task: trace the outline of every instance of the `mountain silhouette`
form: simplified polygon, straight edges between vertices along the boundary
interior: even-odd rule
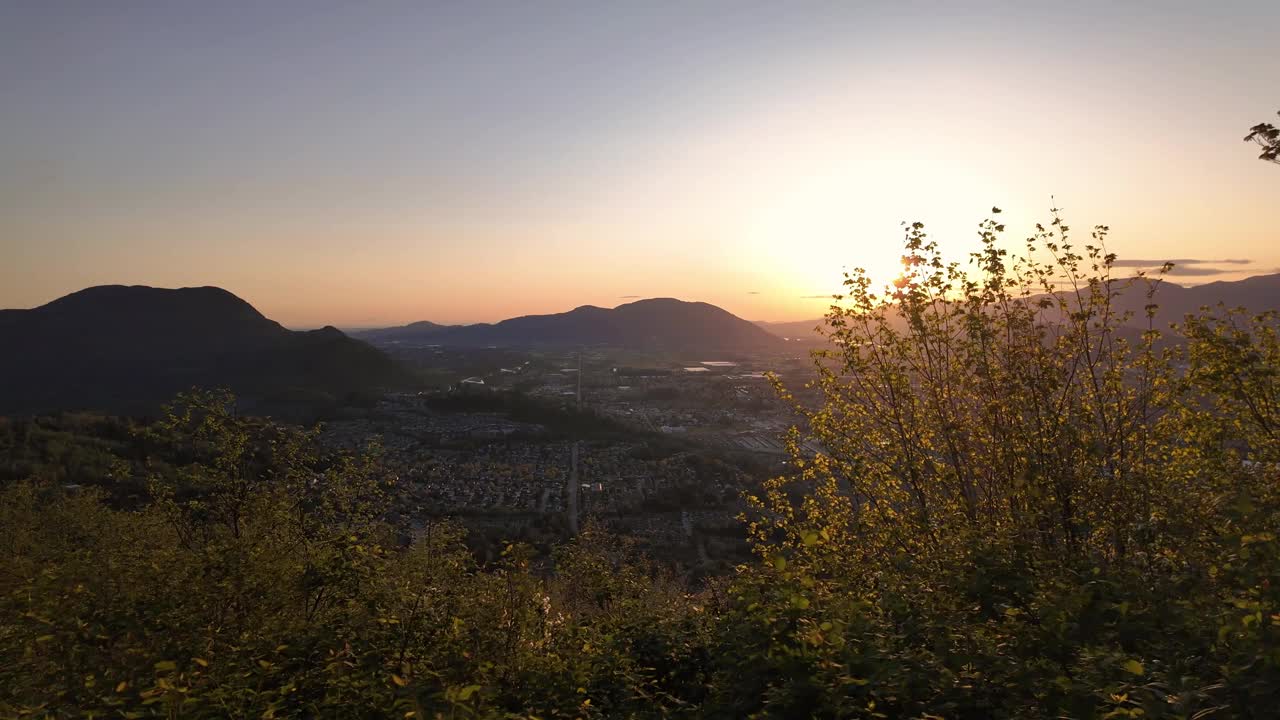
[[[1256,312],[1280,309],[1280,273],[1250,277],[1236,281],[1220,281],[1189,287],[1185,287],[1163,282],[1153,298],[1158,305],[1157,323],[1163,326],[1171,322],[1180,322],[1187,314],[1197,312],[1202,307],[1215,307],[1220,303],[1229,308],[1244,307]],[[1142,292],[1124,294],[1121,301],[1138,316],[1145,305]]]
[[[460,326],[439,324],[428,321],[418,321],[407,325],[383,328],[352,330],[351,334],[369,342],[394,342],[403,338],[424,338],[440,331],[455,328]]]
[[[85,289],[33,309],[0,311],[0,395],[0,413],[26,413],[73,409],[89,409],[125,413],[150,413],[176,393],[193,387],[229,386],[245,403],[263,409],[328,402],[383,386],[402,386],[411,381],[409,374],[382,352],[331,327],[305,332],[291,331],[268,319],[241,298],[217,287],[165,289],[140,286],[102,286]]]
[[[1280,273],[1249,277],[1236,281],[1220,281],[1187,287],[1164,281],[1158,286],[1152,300],[1158,307],[1154,320],[1154,328],[1164,330],[1172,323],[1181,322],[1187,314],[1196,313],[1203,307],[1215,308],[1220,303],[1228,308],[1243,307],[1255,312],[1280,310]],[[1147,279],[1132,278],[1115,285],[1119,294],[1114,304],[1117,311],[1132,313],[1127,325],[1141,330],[1146,327],[1145,307],[1148,301],[1145,293]],[[794,339],[822,339],[813,329],[825,326],[825,319],[819,318],[813,320],[778,322],[757,322],[756,325],[776,336]]]
[[[780,345],[780,340],[751,323],[709,303],[684,301],[671,298],[656,298],[627,303],[611,309],[585,305],[564,313],[516,317],[496,323],[455,326],[442,326],[426,323],[355,333],[358,337],[381,343],[413,343],[463,347],[485,347],[489,346],[541,348],[594,346],[654,350],[725,351],[737,352],[774,349]]]

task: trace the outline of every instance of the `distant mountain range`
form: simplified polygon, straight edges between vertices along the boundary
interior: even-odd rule
[[[0,310],[0,413],[26,413],[68,409],[87,409],[126,413],[148,413],[190,386],[227,386],[259,410],[328,402],[384,386],[403,386],[412,383],[410,374],[382,352],[331,327],[305,332],[291,331],[270,320],[237,296],[216,287],[165,289],[140,286],[102,286],[88,288],[30,310]]]
[[[1188,314],[1193,313],[1205,306],[1213,307],[1221,303],[1229,307],[1244,307],[1256,312],[1280,309],[1280,273],[1250,277],[1237,281],[1220,281],[1189,287],[1182,286],[1166,281],[1160,284],[1153,299],[1158,306],[1155,322],[1158,329],[1166,329],[1170,323],[1179,322]],[[782,322],[756,322],[759,327],[779,337],[806,340],[821,339],[814,328],[825,325],[825,319],[819,318],[813,320]],[[1132,312],[1131,325],[1145,327],[1145,307],[1147,303],[1144,288],[1133,286],[1122,292],[1118,301],[1118,310]]]
[[[776,349],[782,345],[781,340],[752,323],[710,304],[665,298],[635,301],[610,309],[587,305],[559,314],[521,316],[491,324],[444,326],[423,321],[399,327],[352,332],[354,336],[379,344],[426,344],[459,347],[566,348],[590,346],[660,350],[680,350],[710,352],[746,352]]]
[[[414,385],[414,377],[386,354],[370,345],[436,345],[457,347],[552,348],[611,347],[628,349],[734,353],[778,350],[787,346],[783,338],[812,340],[822,320],[782,323],[751,323],[711,304],[664,298],[641,300],[610,309],[586,305],[564,313],[518,317],[496,323],[448,326],[424,321],[398,327],[353,332],[355,339],[332,327],[304,332],[286,330],[228,291],[212,287],[165,289],[137,286],[99,286],[80,291],[33,309],[0,311],[0,415],[84,408],[124,413],[150,413],[178,392],[194,386],[229,386],[258,412],[296,405],[333,403],[356,393]],[[1205,305],[1245,306],[1255,311],[1280,309],[1280,273],[1189,287],[1164,282],[1154,298],[1161,307],[1155,322],[1162,327]],[[1119,303],[1141,322],[1146,298],[1136,287],[1122,293]]]
[[[370,328],[354,329],[347,331],[353,336],[371,342],[379,343],[386,342],[398,342],[407,338],[421,338],[428,337],[441,331],[455,329],[462,326],[452,325],[444,325],[426,321],[418,321],[406,325],[384,328]]]

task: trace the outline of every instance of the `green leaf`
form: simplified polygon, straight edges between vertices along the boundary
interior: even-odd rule
[[[153,665],[156,672],[171,672],[176,670],[177,666],[175,662],[166,660],[157,662]]]
[[[1123,664],[1123,669],[1132,674],[1137,675],[1144,675],[1144,665],[1140,662],[1136,660],[1130,659]]]

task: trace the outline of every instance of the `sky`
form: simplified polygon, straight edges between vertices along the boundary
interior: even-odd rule
[[[459,324],[660,296],[712,302],[753,321],[820,317],[846,268],[865,267],[878,279],[896,275],[903,221],[920,221],[957,260],[973,248],[978,223],[999,205],[1013,244],[1058,206],[1075,229],[1110,225],[1110,249],[1135,266],[1178,258],[1184,284],[1280,271],[1280,172],[1241,140],[1253,124],[1278,121],[1280,2],[1254,2],[631,2],[241,2],[0,0],[0,308],[31,308],[92,284],[220,285],[289,327],[365,327],[424,320]]]

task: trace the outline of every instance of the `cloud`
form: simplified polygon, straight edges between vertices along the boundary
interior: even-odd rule
[[[1179,258],[1166,260],[1152,259],[1118,259],[1113,263],[1113,267],[1158,268],[1168,261],[1176,266],[1215,264],[1242,265],[1252,264],[1253,260],[1243,259],[1208,259]]]
[[[642,297],[639,295],[622,295],[624,296],[619,296],[619,299],[636,299]]]
[[[1208,266],[1175,265],[1167,274],[1171,276],[1185,276],[1189,277],[1200,276],[1206,276],[1242,272],[1237,269],[1230,269]]]
[[[1147,259],[1118,259],[1113,263],[1114,267],[1157,270],[1166,262],[1174,264],[1167,274],[1171,276],[1186,277],[1200,277],[1242,272],[1238,269],[1218,267],[1224,265],[1247,265],[1252,264],[1253,260],[1243,259],[1215,259],[1175,258],[1167,260]]]
[[[747,291],[747,293],[745,294],[752,295],[758,295],[761,293],[758,291]]]
[[[832,299],[833,295],[829,293],[827,294],[821,294],[800,296],[800,299]]]

